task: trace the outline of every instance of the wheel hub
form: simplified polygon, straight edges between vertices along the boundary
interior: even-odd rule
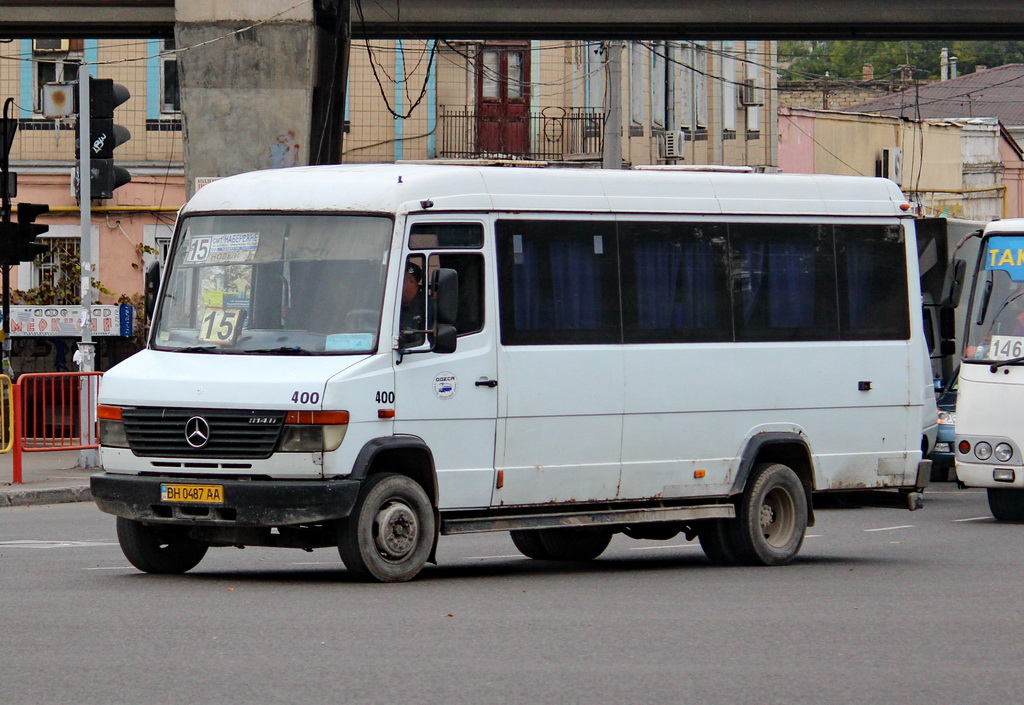
[[[409,554],[416,545],[418,534],[418,521],[415,512],[407,505],[403,503],[393,502],[382,507],[377,515],[374,530],[374,539],[376,547],[381,556],[389,560],[400,560]]]

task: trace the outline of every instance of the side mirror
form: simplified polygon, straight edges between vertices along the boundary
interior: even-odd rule
[[[458,274],[456,270],[447,268],[438,268],[433,272],[431,284],[432,299],[435,306],[433,323],[438,326],[443,324],[454,325],[456,321],[458,306]]]
[[[159,262],[153,261],[147,268],[144,275],[144,309],[147,320],[152,320],[153,315],[156,303],[160,280],[160,266]]]
[[[950,262],[947,268],[940,302],[940,306],[944,307],[955,308],[959,305],[963,289],[967,265],[967,261],[961,258],[956,258]]]
[[[432,352],[440,354],[449,354],[455,352],[457,345],[457,330],[453,325],[447,324],[439,324],[436,329],[436,332],[432,334]]]

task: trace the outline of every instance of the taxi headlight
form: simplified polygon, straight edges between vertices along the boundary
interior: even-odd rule
[[[1004,442],[996,445],[994,451],[994,455],[999,462],[1008,462],[1013,456],[1013,450],[1011,445]]]
[[[938,421],[939,424],[944,424],[955,425],[956,419],[956,412],[944,410],[939,409],[937,413]]]
[[[975,444],[974,453],[977,458],[984,461],[991,458],[993,451],[992,446],[987,442],[982,441]]]

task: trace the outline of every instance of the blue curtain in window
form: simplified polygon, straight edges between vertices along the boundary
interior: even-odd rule
[[[637,302],[637,326],[643,329],[688,329],[707,328],[714,324],[715,289],[714,284],[714,256],[709,244],[701,241],[681,242],[654,240],[636,244],[634,251],[634,262],[636,270]]]
[[[770,243],[768,268],[772,275],[769,284],[769,319],[771,328],[781,328],[813,327],[814,323],[815,265],[814,252],[811,243],[788,241]]]
[[[551,240],[540,245],[525,235],[522,239],[522,253],[515,253],[514,279],[515,297],[515,327],[519,330],[595,330],[601,326],[601,294],[599,261],[594,253],[593,238],[589,237],[573,240]]]
[[[871,243],[850,241],[845,244],[845,261],[847,276],[849,316],[848,325],[853,328],[857,328],[869,325],[866,314],[870,307],[872,296],[872,275],[873,269],[872,262],[873,248]]]

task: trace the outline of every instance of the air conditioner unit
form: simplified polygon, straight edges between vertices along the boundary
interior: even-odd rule
[[[35,39],[33,42],[33,52],[38,53],[65,53],[69,51],[69,40],[65,39]]]
[[[760,79],[753,78],[745,79],[739,87],[741,105],[748,106],[755,106],[763,104],[763,91],[760,84]]]
[[[882,150],[881,158],[876,169],[876,174],[881,177],[890,179],[898,185],[902,185],[902,170],[903,166],[902,149],[898,147],[890,147]]]
[[[685,158],[685,151],[686,133],[683,131],[668,131],[663,134],[663,152],[662,157],[666,159],[681,159]]]

